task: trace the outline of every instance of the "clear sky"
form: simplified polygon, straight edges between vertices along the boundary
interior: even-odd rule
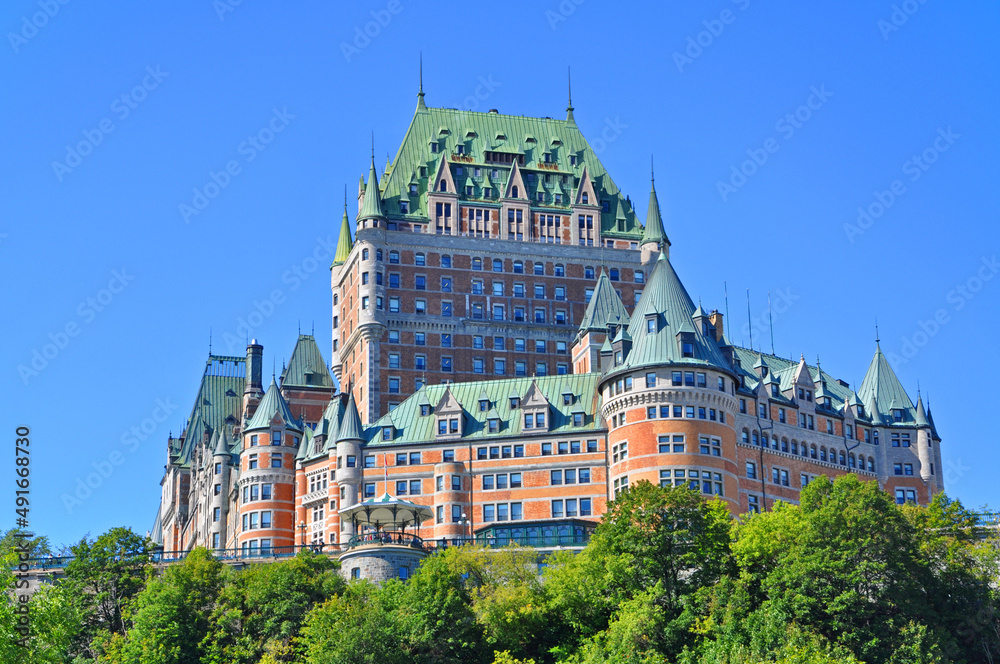
[[[615,181],[645,214],[651,153],[674,265],[693,297],[724,311],[727,282],[732,340],[749,345],[746,290],[750,291],[754,345],[770,351],[766,298],[771,293],[776,354],[821,360],[825,371],[858,385],[874,353],[876,316],[883,347],[915,402],[919,383],[942,436],[947,491],[972,506],[997,505],[997,330],[1000,326],[997,102],[1000,7],[970,0],[876,0],[860,3],[763,2],[759,0],[632,4],[574,0],[509,3],[193,1],[161,3],[11,0],[0,7],[0,89],[5,91],[0,128],[0,384],[0,439],[8,442],[0,474],[11,483],[14,427],[32,427],[32,527],[62,544],[123,524],[145,533],[156,513],[169,431],[178,432],[191,408],[213,332],[215,353],[244,354],[242,321],[261,306],[263,321],[250,332],[265,345],[265,364],[289,357],[300,325],[330,348],[329,260],[313,263],[336,240],[345,183],[353,196],[367,168],[373,130],[379,168],[398,147],[416,105],[418,55],[422,52],[427,105],[561,118],[566,113],[566,66],[572,66],[575,118]],[[87,473],[107,471],[90,496],[66,505]],[[2,490],[0,528],[13,525],[13,493]]]

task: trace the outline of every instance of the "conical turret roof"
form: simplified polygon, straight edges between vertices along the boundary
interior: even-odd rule
[[[641,244],[653,243],[663,246],[671,246],[664,229],[655,188],[655,184],[651,184],[651,190],[646,222],[643,237]]]
[[[879,345],[858,391],[859,398],[871,408],[870,402],[874,399],[878,407],[882,408],[891,407],[903,409],[906,413],[906,419],[912,419],[915,415],[913,405],[905,390],[889,364]],[[869,413],[874,419],[877,415],[881,421],[892,421],[892,413],[888,411],[881,411]]]
[[[341,423],[337,438],[337,442],[346,441],[364,441],[364,430],[362,425],[360,415],[352,393],[348,401]]]
[[[606,272],[602,269],[595,286],[593,293],[585,311],[579,330],[580,337],[588,332],[606,332],[610,324],[615,324],[628,320],[628,312],[617,293]]]
[[[374,157],[372,157],[369,176],[366,185],[364,198],[361,211],[358,216],[359,219],[376,218],[385,218],[380,193],[378,180],[375,167]]]
[[[270,427],[276,415],[279,416],[285,426],[290,429],[301,432],[302,428],[291,412],[287,403],[281,394],[273,375],[272,380],[254,415],[247,425],[245,431],[265,429]]]
[[[346,262],[353,247],[353,237],[350,226],[347,209],[347,204],[345,200],[344,210],[337,247],[333,263],[333,265],[340,265]]]
[[[696,330],[691,321],[696,307],[665,255],[661,252],[656,262],[640,303],[635,308],[628,324],[627,332],[633,342],[631,350],[618,368],[635,368],[648,365],[668,363],[674,364],[709,365],[732,373],[732,368],[719,349],[714,338],[707,337],[702,330]],[[692,344],[693,357],[684,357],[678,337],[681,332],[685,334]],[[646,321],[647,315],[657,315],[658,321],[655,331],[650,331]]]

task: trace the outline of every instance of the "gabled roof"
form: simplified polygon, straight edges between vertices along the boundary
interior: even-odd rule
[[[300,334],[286,369],[281,373],[281,387],[311,387],[330,388],[334,387],[333,379],[328,369],[314,336]]]
[[[654,243],[661,246],[669,247],[670,243],[665,232],[662,221],[654,182],[651,186],[650,200],[647,212],[647,216],[642,240],[640,244]]]
[[[176,451],[176,464],[182,467],[190,467],[191,457],[195,444],[201,441],[205,433],[221,430],[230,416],[239,418],[242,406],[242,396],[245,384],[245,357],[236,357],[209,355],[193,407],[187,422],[181,445]]]
[[[694,328],[692,321],[695,306],[665,255],[661,253],[645,288],[640,304],[635,307],[628,325],[627,332],[632,338],[632,349],[617,367],[609,367],[609,372],[667,363],[712,366],[732,373],[733,369],[720,351],[715,339]],[[678,333],[687,333],[693,345],[694,357],[683,357],[677,337]],[[646,318],[647,314],[657,314],[658,322],[656,331],[651,332],[647,330]]]
[[[345,202],[344,211],[335,255],[333,265],[340,265],[346,262],[353,247],[353,238],[348,217],[346,200]]]
[[[281,394],[273,375],[272,380],[254,414],[246,426],[245,431],[259,430],[269,428],[276,420],[280,419],[281,423],[289,429],[301,432],[302,428],[300,424],[292,414],[287,403]]]
[[[393,168],[381,184],[383,212],[392,218],[404,218],[398,205],[401,199],[410,201],[410,210],[405,218],[412,221],[426,221],[426,186],[418,201],[407,195],[413,173],[426,173],[420,179],[424,181],[433,176],[443,155],[450,167],[484,168],[482,185],[502,191],[513,165],[486,161],[486,152],[517,153],[520,171],[554,175],[560,182],[563,175],[568,177],[567,187],[571,189],[585,168],[594,188],[594,206],[609,200],[609,212],[600,214],[602,235],[639,240],[643,230],[631,205],[615,184],[572,119],[566,120],[473,112],[459,109],[423,108],[419,106],[392,162]],[[615,216],[619,201],[623,205],[626,217],[619,228]],[[537,142],[520,144],[527,134],[537,138]],[[451,156],[459,142],[464,146],[463,154]],[[441,152],[430,152],[431,139],[438,143]],[[553,137],[563,144],[557,150],[550,149]],[[571,200],[566,196],[561,207],[570,208]],[[450,128],[450,134],[440,135],[440,127]],[[545,152],[550,152],[550,162],[544,162]],[[492,170],[498,170],[498,178],[492,178]],[[366,188],[365,202],[371,200]],[[498,135],[506,136],[506,140],[496,139]]]
[[[372,157],[369,176],[367,181],[361,210],[357,219],[376,218],[384,218],[385,216],[381,199],[379,185],[375,168],[374,157]]]
[[[603,268],[597,280],[595,287],[582,319],[578,336],[582,336],[588,332],[607,332],[609,324],[624,324],[628,319],[628,312]]]
[[[892,422],[891,408],[899,408],[904,410],[903,421],[913,422],[916,414],[912,403],[901,383],[895,374],[881,350],[878,344],[876,351],[866,374],[858,391],[859,398],[867,404],[874,398],[879,409],[878,414],[883,421]],[[873,418],[876,413],[872,412]]]
[[[488,433],[488,419],[498,417],[504,424],[499,435],[513,437],[530,435],[532,430],[522,431],[523,419],[519,409],[510,408],[510,397],[520,395],[527,397],[533,383],[540,402],[548,402],[548,431],[563,435],[590,435],[597,430],[603,430],[603,422],[598,413],[600,400],[597,390],[599,375],[595,373],[537,377],[510,378],[444,385],[429,385],[425,387],[427,398],[432,402],[440,402],[449,391],[456,402],[473,402],[485,391],[494,406],[487,412],[480,412],[478,408],[465,412],[461,440],[495,439],[498,435]],[[367,427],[365,433],[368,447],[433,443],[436,438],[436,417],[420,417],[418,393],[409,397],[393,410],[391,419],[387,416]],[[560,395],[567,386],[582,397],[574,404],[564,406]],[[396,435],[392,441],[383,441],[379,434],[381,426],[389,426],[390,421],[396,429]],[[573,411],[584,407],[586,415],[583,426],[573,427]]]

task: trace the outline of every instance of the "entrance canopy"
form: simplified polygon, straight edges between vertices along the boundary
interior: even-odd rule
[[[433,513],[430,507],[413,503],[385,493],[381,497],[368,499],[358,504],[340,510],[341,518],[351,520],[355,527],[368,525],[379,531],[404,531],[407,526],[417,528],[422,522],[432,518]]]

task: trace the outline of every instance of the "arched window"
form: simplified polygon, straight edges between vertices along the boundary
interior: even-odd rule
[[[519,195],[519,191],[517,186],[513,186],[512,189],[512,197],[517,199]]]
[[[787,439],[783,438],[781,441],[781,451],[786,453],[789,452],[789,444]]]
[[[554,269],[554,276],[559,277],[565,277],[565,267],[561,264],[555,264]]]
[[[856,468],[856,459],[853,453],[848,456],[848,464],[850,468]]]
[[[523,261],[514,261],[513,266],[513,272],[516,274],[523,274],[524,270]]]
[[[503,272],[503,264],[502,260],[498,259],[493,259],[492,264],[492,270],[495,272]]]
[[[399,252],[395,250],[389,251],[389,264],[399,264]]]
[[[797,442],[793,440],[791,443],[791,453],[794,455],[798,455],[799,451]]]
[[[443,192],[447,192],[447,184],[446,180],[442,179],[439,184],[439,191]]]
[[[868,470],[871,472],[875,472],[875,463],[873,458],[869,457],[867,462]]]
[[[589,196],[587,192],[582,193],[582,203],[586,205],[587,204],[589,204]]]
[[[424,266],[426,263],[426,258],[424,253],[415,253],[415,265],[420,266]]]
[[[858,468],[862,470],[864,470],[866,467],[865,457],[863,455],[859,455],[858,460]]]
[[[848,465],[846,463],[846,456],[845,454],[842,450],[839,454],[839,459],[840,465],[844,466]]]
[[[779,449],[779,442],[777,436],[772,436],[772,438],[771,445],[772,449],[777,450]]]
[[[382,249],[377,249],[376,254],[376,260],[378,261],[382,261],[383,259],[383,253]]]
[[[827,461],[827,452],[825,447],[820,447],[820,460],[823,461]]]
[[[742,442],[745,444],[749,444],[750,440],[749,436],[749,432],[747,429],[743,429],[742,432]]]
[[[610,280],[615,281],[619,280],[619,268],[611,268],[609,271],[609,276]]]
[[[595,279],[595,272],[593,266],[585,266],[585,279]]]
[[[365,247],[362,251],[362,260],[368,260],[369,258],[369,249]]]
[[[759,446],[760,444],[760,440],[758,432],[755,429],[752,433],[753,444]]]
[[[813,459],[817,459],[817,449],[815,444],[811,445],[810,453],[810,457]]]

